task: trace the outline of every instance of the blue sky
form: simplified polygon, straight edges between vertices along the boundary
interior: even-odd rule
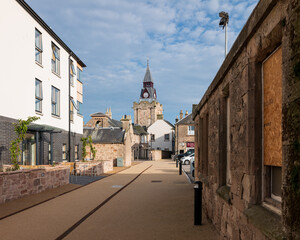
[[[95,112],[105,112],[109,106],[112,110],[113,118],[119,120],[124,114],[133,116],[132,106],[134,101],[138,101],[148,57],[150,62],[150,68],[157,93],[158,101],[164,105],[164,118],[173,123],[180,110],[191,112],[193,104],[198,104],[222,63],[224,59],[224,30],[218,26],[219,21],[218,12],[223,11],[228,12],[230,17],[228,28],[228,47],[230,48],[259,0],[256,0],[130,0],[25,0],[37,13],[80,58],[87,66],[83,73],[84,91],[84,102],[83,106],[84,122],[89,120],[89,115]]]

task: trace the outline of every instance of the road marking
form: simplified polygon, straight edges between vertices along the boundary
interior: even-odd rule
[[[132,180],[123,187],[109,197],[92,210],[83,217],[68,229],[62,234],[58,237],[57,236],[56,240],[60,240],[64,238],[68,235],[74,230],[82,223],[93,214],[108,202],[119,193],[132,183],[139,177],[147,170],[153,166],[151,165],[145,169],[141,172]]]

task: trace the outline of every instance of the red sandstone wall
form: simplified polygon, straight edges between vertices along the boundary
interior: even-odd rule
[[[35,194],[43,191],[61,186],[69,183],[69,167],[51,167],[43,169],[29,169],[10,172],[0,172],[0,204],[28,195]]]

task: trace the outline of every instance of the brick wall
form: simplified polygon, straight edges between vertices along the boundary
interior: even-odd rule
[[[0,204],[28,195],[39,193],[43,191],[61,186],[69,183],[69,167],[50,167],[43,169],[35,169],[21,170],[10,172],[0,172]]]

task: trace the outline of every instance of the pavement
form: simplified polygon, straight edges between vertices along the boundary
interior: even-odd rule
[[[188,180],[185,174],[179,175],[174,161],[166,160],[146,161],[104,178],[55,197],[49,200],[0,220],[1,240],[12,239],[85,239],[108,239],[112,240],[153,239],[220,239],[212,225],[203,218],[203,226],[193,226],[193,198],[194,194],[193,185]]]

